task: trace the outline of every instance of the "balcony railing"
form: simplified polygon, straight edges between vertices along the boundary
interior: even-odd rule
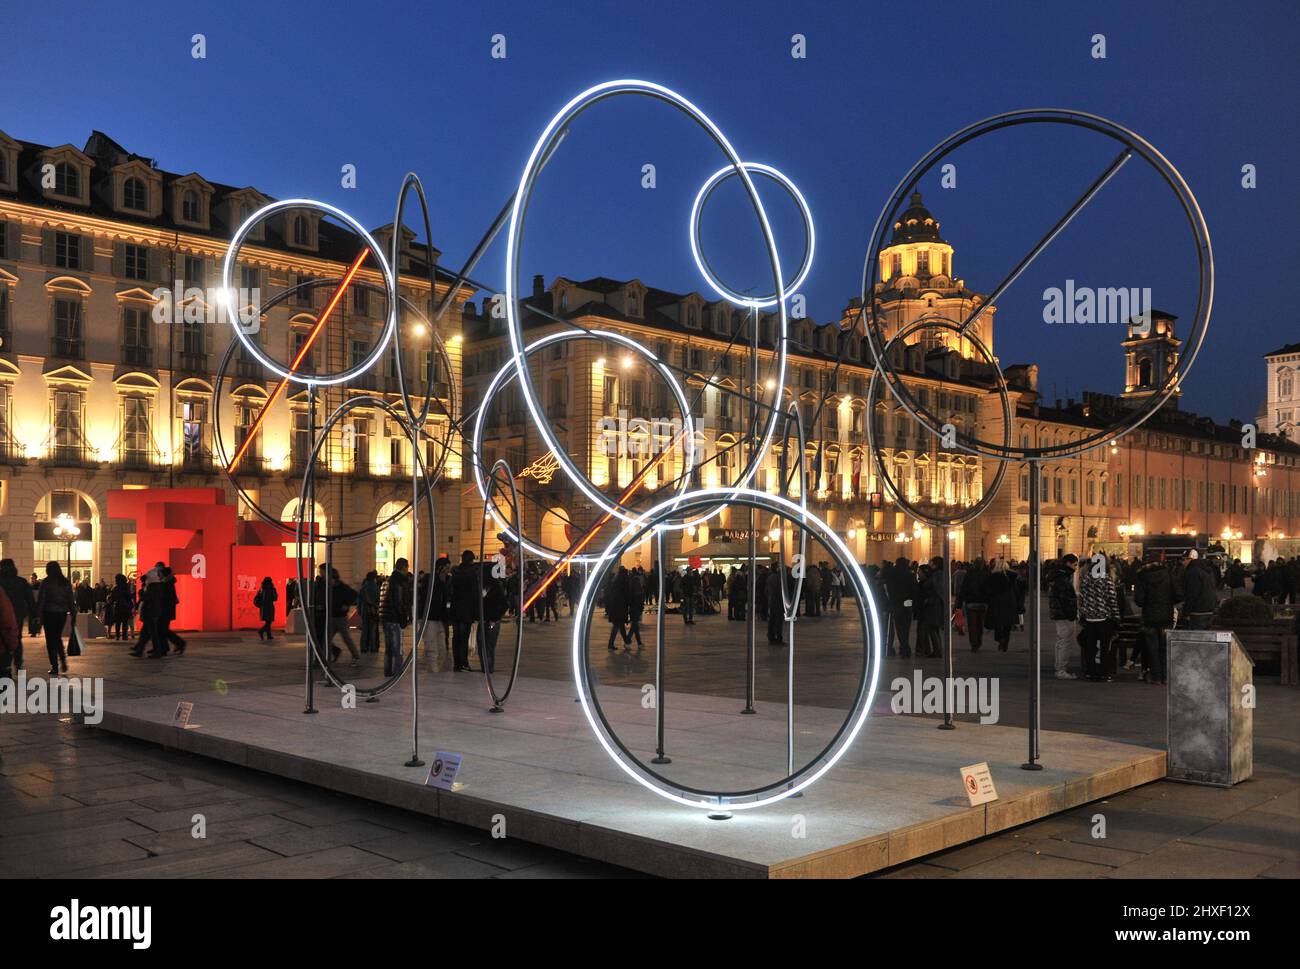
[[[45,463],[50,466],[82,466],[95,463],[94,454],[87,445],[52,445],[45,459]]]
[[[155,470],[166,466],[157,453],[146,450],[123,450],[115,463],[117,467],[123,470]]]
[[[240,356],[236,358],[235,367],[235,375],[242,379],[258,382],[265,382],[265,370],[260,363],[253,359]]]
[[[9,440],[0,440],[0,463],[11,464],[24,463],[26,460],[26,449],[20,442]]]

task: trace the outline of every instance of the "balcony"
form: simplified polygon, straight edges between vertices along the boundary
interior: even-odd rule
[[[265,371],[261,364],[255,360],[241,355],[235,359],[235,375],[241,379],[260,383],[266,380]]]
[[[123,449],[115,463],[115,467],[121,470],[147,471],[163,469],[165,465],[157,453],[149,450],[127,450]]]
[[[85,355],[85,345],[82,339],[61,338],[57,337],[51,339],[50,356],[56,358],[82,360]]]
[[[181,473],[210,474],[217,470],[215,461],[211,453],[205,450],[192,453],[182,453],[181,458],[176,466],[176,470]],[[255,460],[247,455],[243,460],[248,461]]]
[[[0,444],[0,464],[20,464],[25,463],[27,459],[25,446],[19,442],[10,440],[2,440]]]
[[[44,460],[44,465],[52,467],[84,467],[93,465],[97,463],[94,454],[90,448],[82,443],[78,445],[52,445]]]

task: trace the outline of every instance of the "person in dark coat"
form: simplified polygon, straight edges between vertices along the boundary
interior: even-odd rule
[[[170,651],[169,642],[175,644],[175,652],[181,656],[184,652],[188,642],[171,630],[170,626],[176,617],[179,600],[176,590],[176,581],[173,569],[163,565],[160,570],[162,587],[160,598],[162,607],[158,625],[158,637],[150,654],[151,657],[165,655]]]
[[[358,611],[361,624],[361,633],[360,652],[365,653],[378,653],[380,620],[379,613],[380,587],[376,570],[369,570],[361,584],[358,594]],[[435,605],[437,598],[435,589]]]
[[[767,638],[770,645],[784,645],[782,630],[785,624],[784,607],[782,592],[783,570],[781,566],[775,565],[768,571],[764,582],[767,619]]]
[[[116,640],[128,640],[131,635],[131,626],[137,603],[134,592],[124,574],[119,573],[115,577],[114,584],[108,595],[106,602],[106,620]]]
[[[944,612],[943,595],[937,584],[943,577],[930,564],[920,566],[919,573],[917,605],[914,612],[917,623],[916,650],[917,655],[931,657],[941,655],[940,632]]]
[[[1184,613],[1186,617],[1185,628],[1199,630],[1209,629],[1217,603],[1217,596],[1214,575],[1209,565],[1199,558],[1199,553],[1195,548],[1188,552],[1186,565],[1182,577],[1184,596]]]
[[[444,652],[451,652],[451,611],[450,602],[451,598],[450,575],[452,570],[450,560],[444,556],[435,565],[433,616],[441,624],[444,635]]]
[[[644,611],[646,597],[645,584],[645,574],[639,568],[631,571],[628,575],[628,595],[627,604],[628,626],[627,637],[630,646],[630,640],[634,638],[638,645],[638,649],[642,649],[644,645],[641,638],[640,624]]]
[[[629,614],[630,590],[630,579],[628,570],[621,565],[617,572],[612,575],[606,587],[605,596],[605,610],[607,619],[611,625],[611,629],[608,645],[609,651],[616,651],[615,638],[621,635],[625,646],[630,645],[630,636],[627,629]]]
[[[919,586],[906,558],[899,556],[886,580],[893,629],[899,645],[899,654],[905,658],[911,655],[909,638],[913,614],[919,595]],[[893,640],[888,645],[888,656],[894,656]]]
[[[1018,587],[1018,579],[1004,558],[994,560],[987,584],[988,605],[984,618],[987,626],[993,630],[998,649],[1001,653],[1008,651],[1010,634],[1019,617],[1021,596]]]
[[[958,606],[964,609],[971,652],[978,652],[982,646],[984,628],[988,625],[987,618],[990,573],[983,559],[977,557],[965,573],[958,595]]]
[[[413,612],[413,578],[410,573],[407,558],[398,558],[394,564],[394,571],[383,584],[380,595],[379,613],[384,632],[385,644],[385,676],[391,677],[401,670],[403,660],[401,638],[403,629],[411,624]]]
[[[45,635],[47,654],[51,664],[49,675],[56,676],[60,671],[67,672],[67,660],[62,638],[62,631],[68,616],[76,611],[74,590],[70,582],[64,574],[58,562],[50,561],[46,567],[46,578],[41,582],[37,598],[37,608]]]
[[[151,655],[159,650],[159,623],[163,608],[162,599],[162,583],[158,565],[141,576],[141,587],[138,600],[141,625],[140,633],[135,645],[130,652],[132,656],[140,657],[147,645],[151,647]]]
[[[22,669],[24,665],[22,637],[26,624],[35,620],[38,615],[35,595],[29,582],[20,576],[12,559],[7,558],[0,561],[0,587],[9,601],[18,625],[18,639],[13,658],[13,669]]]
[[[1136,602],[1141,609],[1142,632],[1144,639],[1144,671],[1142,678],[1151,683],[1166,683],[1166,632],[1173,626],[1175,605],[1183,600],[1182,592],[1169,568],[1159,561],[1151,561],[1138,575],[1135,591]]]
[[[469,671],[469,641],[474,625],[479,619],[479,584],[474,552],[464,549],[461,558],[461,564],[452,571],[450,578],[450,616],[453,626],[453,668],[455,672]]]
[[[262,581],[259,589],[254,598],[254,606],[258,609],[259,617],[262,623],[258,630],[259,639],[272,640],[272,624],[276,615],[275,603],[278,599],[278,593],[271,578],[267,575]]]
[[[480,566],[483,586],[482,608],[483,612],[478,634],[478,640],[481,666],[490,674],[495,673],[495,652],[503,619],[508,611],[507,583],[493,575],[493,563],[484,561]]]

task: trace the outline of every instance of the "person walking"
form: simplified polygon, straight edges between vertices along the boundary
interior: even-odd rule
[[[348,623],[348,614],[357,601],[357,593],[348,585],[342,582],[338,569],[330,568],[330,606],[325,639],[331,653],[331,661],[335,661],[342,652],[333,643],[335,635],[339,635],[348,649],[353,667],[360,666],[360,655],[356,645],[351,636]]]
[[[958,605],[964,610],[971,652],[978,652],[982,646],[983,634],[986,623],[989,595],[989,585],[990,573],[982,557],[977,557],[965,574],[960,592]]]
[[[1017,623],[1020,612],[1020,599],[1017,577],[1003,557],[994,560],[988,579],[987,590],[988,601],[984,621],[993,632],[998,652],[1008,652],[1011,629]]]
[[[700,583],[700,577],[698,571],[692,568],[682,577],[680,584],[681,608],[684,624],[694,624],[695,606],[695,599]]]
[[[646,598],[645,573],[638,568],[631,571],[628,576],[628,589],[627,612],[628,619],[627,642],[629,649],[631,640],[635,639],[639,650],[645,648],[641,638],[640,625],[644,611]]]
[[[30,583],[21,577],[13,560],[8,557],[0,561],[0,586],[9,602],[18,626],[18,637],[13,657],[13,666],[15,670],[24,668],[23,647],[24,624],[36,622],[39,615],[36,605],[36,598]]]
[[[176,655],[183,655],[188,643],[170,628],[175,620],[179,603],[174,572],[170,567],[162,566],[160,570],[161,584],[160,600],[161,604],[161,613],[158,622],[158,637],[149,656],[164,656],[170,651],[169,643],[175,644]]]
[[[605,596],[605,607],[606,617],[611,627],[607,647],[610,652],[616,651],[615,639],[621,637],[625,646],[631,643],[627,627],[630,593],[630,580],[628,570],[621,565],[616,573],[612,575],[606,587]]]
[[[58,562],[50,560],[46,567],[46,577],[41,583],[36,599],[37,612],[40,616],[45,638],[47,653],[50,663],[49,675],[56,676],[61,672],[67,673],[67,659],[62,637],[62,631],[68,616],[74,614],[76,609],[74,591],[70,582],[64,574]]]
[[[766,576],[765,589],[767,608],[767,639],[770,645],[784,645],[782,630],[785,623],[784,604],[782,593],[783,567],[778,563],[773,565]]]
[[[361,636],[360,649],[361,653],[377,653],[379,638],[379,613],[380,589],[377,572],[371,569],[365,576],[358,592],[358,611],[361,624]],[[435,589],[435,603],[437,598]]]
[[[385,643],[385,661],[384,672],[386,677],[392,677],[402,669],[402,630],[411,624],[413,604],[413,582],[407,559],[399,558],[394,563],[393,572],[384,583],[380,594],[379,615],[383,627]]]
[[[1077,678],[1069,669],[1069,655],[1074,645],[1076,622],[1078,614],[1078,600],[1074,579],[1074,573],[1078,566],[1078,557],[1071,552],[1062,558],[1058,569],[1054,572],[1049,588],[1049,616],[1055,623],[1055,674],[1057,679],[1070,680]],[[1038,590],[1030,590],[1031,594],[1038,595]]]
[[[262,581],[258,591],[254,597],[254,605],[258,610],[259,618],[262,624],[258,629],[259,640],[272,641],[272,624],[276,616],[275,604],[278,599],[278,593],[271,578],[267,575]]]
[[[479,584],[474,553],[467,549],[462,551],[461,564],[452,571],[450,578],[450,608],[453,627],[453,672],[467,672],[471,670],[469,663],[469,642],[473,627],[479,618]]]
[[[161,576],[156,565],[141,577],[141,586],[138,598],[138,607],[141,629],[135,645],[130,651],[131,656],[140,657],[143,653],[146,646],[151,646],[151,656],[159,650],[160,637],[159,632],[159,621],[162,611],[161,595],[162,591]]]

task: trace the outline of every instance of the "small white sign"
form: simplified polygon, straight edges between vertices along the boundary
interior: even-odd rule
[[[182,729],[188,726],[194,705],[192,701],[179,701],[176,708],[174,716],[173,725]]]
[[[1232,640],[1232,635],[1231,631],[1220,631],[1216,633],[1216,641],[1221,642],[1230,643]]]
[[[968,797],[971,806],[975,806],[992,801],[998,798],[988,765],[985,762],[961,768],[963,788]]]
[[[452,790],[456,776],[461,765],[462,755],[458,753],[438,752],[434,756],[425,785],[447,790]]]

